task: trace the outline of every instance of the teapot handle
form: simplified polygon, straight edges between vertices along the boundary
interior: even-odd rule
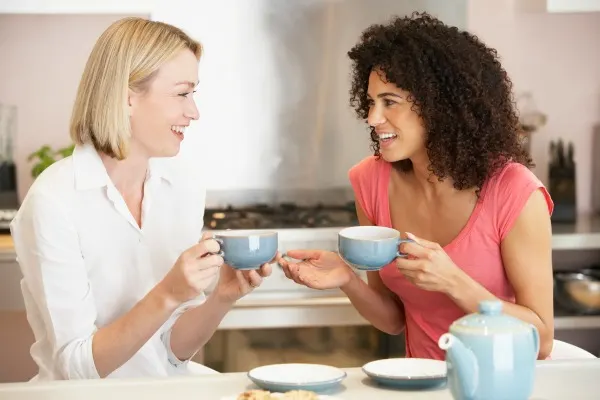
[[[534,344],[536,348],[535,355],[535,360],[537,360],[539,354],[540,346],[540,340],[539,333],[536,327],[532,324],[531,326],[534,339]]]

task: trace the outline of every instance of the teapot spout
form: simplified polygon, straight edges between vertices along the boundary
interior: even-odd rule
[[[456,385],[460,392],[464,394],[466,398],[473,398],[477,389],[477,384],[479,380],[478,373],[478,365],[476,357],[470,349],[466,347],[460,339],[449,333],[445,333],[440,338],[437,345],[443,350],[445,350],[447,355],[448,377],[450,385]]]

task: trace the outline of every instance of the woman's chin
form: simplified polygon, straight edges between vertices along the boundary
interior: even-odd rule
[[[392,163],[408,159],[405,154],[402,153],[397,151],[396,152],[390,151],[382,151],[380,150],[381,157],[387,162]]]

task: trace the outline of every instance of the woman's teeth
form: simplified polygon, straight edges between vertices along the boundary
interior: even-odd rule
[[[381,133],[383,134],[379,134],[378,137],[379,141],[382,141],[396,138],[397,136],[396,134],[392,133]]]
[[[176,126],[174,125],[170,128],[175,132],[177,132],[183,134],[185,130],[186,127],[184,126]]]
[[[172,132],[181,140],[183,140],[184,136],[185,126],[178,126],[172,125],[171,128]]]

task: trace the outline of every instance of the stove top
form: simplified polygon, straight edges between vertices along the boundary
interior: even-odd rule
[[[319,204],[312,206],[302,206],[292,203],[283,203],[275,205],[259,204],[239,208],[230,206],[222,209],[206,209],[204,219],[205,227],[213,230],[236,229],[266,229],[289,228],[319,228],[342,227],[358,225],[354,201],[343,205],[331,205]]]

